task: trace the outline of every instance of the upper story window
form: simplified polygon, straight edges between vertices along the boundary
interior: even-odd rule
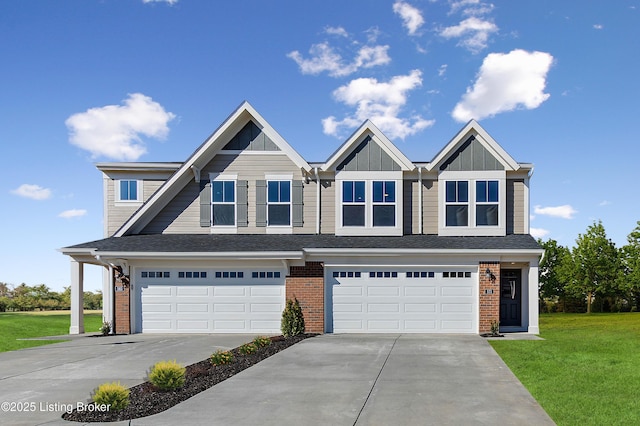
[[[141,181],[130,179],[124,179],[116,181],[116,201],[121,202],[138,202],[142,201]]]
[[[233,180],[214,180],[211,185],[212,191],[212,222],[213,226],[236,226],[236,217],[235,190],[236,182]]]
[[[476,226],[498,226],[499,208],[499,183],[495,180],[484,181],[479,179],[476,183]]]
[[[365,181],[344,181],[342,184],[342,210],[343,226],[365,226],[365,204],[366,200],[365,193]]]
[[[291,181],[271,180],[267,182],[267,226],[291,226]]]
[[[468,226],[469,206],[468,185],[468,181],[446,181],[446,226]]]
[[[396,199],[395,194],[395,181],[373,181],[372,185],[373,189],[373,227],[384,226],[395,226],[395,212],[396,208],[395,203]]]
[[[504,171],[458,171],[454,172],[444,172],[440,174],[439,195],[439,234],[451,236],[457,235],[482,236],[497,236],[506,234],[506,177]]]
[[[397,190],[403,180],[395,178],[402,176],[398,173],[394,174],[386,172],[344,172],[337,178],[338,188],[336,195],[336,235],[402,235],[402,202],[401,191]],[[356,179],[349,179],[352,175]]]

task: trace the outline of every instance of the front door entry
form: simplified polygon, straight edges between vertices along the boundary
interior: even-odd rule
[[[500,303],[500,326],[521,326],[521,276],[521,270],[501,270]]]

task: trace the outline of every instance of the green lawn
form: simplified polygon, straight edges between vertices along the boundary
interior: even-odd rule
[[[70,315],[69,311],[50,311],[46,312],[4,312],[0,313],[0,352],[10,351],[25,348],[60,342],[65,340],[49,340],[45,341],[21,340],[16,339],[36,337],[65,335],[69,333],[70,319]],[[102,323],[102,313],[98,311],[92,311],[92,313],[85,313],[84,318],[85,332],[97,332]]]
[[[558,425],[640,425],[640,313],[622,313],[618,314],[544,314],[540,316],[540,328],[543,341],[505,341],[495,340],[490,343],[513,372]]]

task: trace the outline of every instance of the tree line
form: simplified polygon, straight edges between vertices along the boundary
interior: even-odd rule
[[[635,228],[627,237],[627,244],[619,248],[608,238],[601,220],[590,225],[584,234],[579,234],[574,248],[564,247],[552,239],[543,242],[539,240],[540,245],[544,248],[545,254],[539,266],[539,290],[541,312],[630,312],[640,311],[640,220]]]
[[[15,287],[6,283],[0,282],[0,312],[15,311],[58,310],[69,310],[71,306],[70,300],[71,296],[71,287],[65,287],[63,292],[56,292],[52,290],[44,284],[33,286],[28,286],[23,283]],[[100,290],[96,292],[84,292],[83,299],[84,305],[84,309],[97,310],[102,309],[102,294]]]

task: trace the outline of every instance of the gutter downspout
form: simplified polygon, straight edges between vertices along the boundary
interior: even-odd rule
[[[418,190],[418,200],[419,206],[418,214],[419,218],[418,227],[418,234],[422,235],[423,231],[423,202],[422,197],[423,199],[422,178],[422,166],[418,166],[418,181],[419,185]]]
[[[321,210],[320,201],[321,203],[320,194],[321,194],[320,189],[321,184],[320,181],[318,167],[315,167],[314,170],[315,177],[317,186],[316,191],[316,234],[320,234],[320,214]]]

